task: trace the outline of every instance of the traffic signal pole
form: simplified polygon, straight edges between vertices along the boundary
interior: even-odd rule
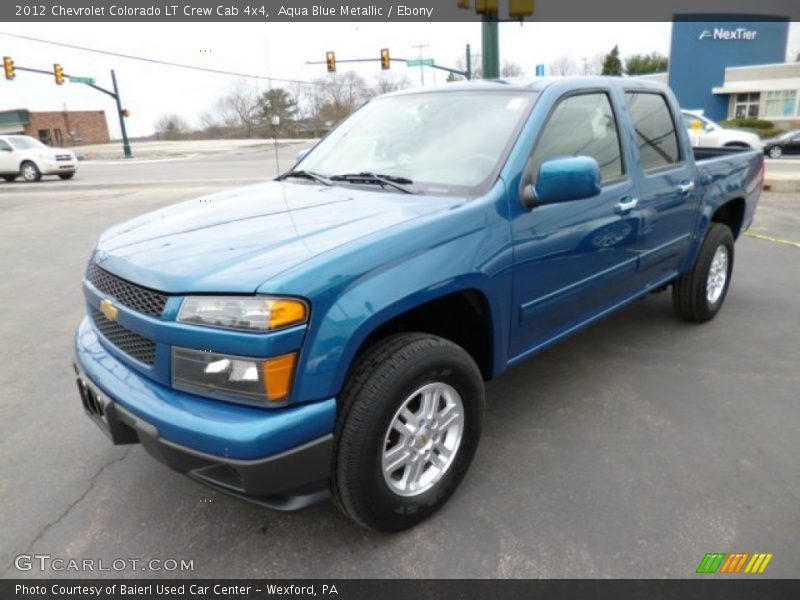
[[[496,79],[500,76],[499,53],[499,31],[497,13],[492,14],[483,14],[481,23],[482,31],[482,63],[483,73],[482,77],[485,79]]]
[[[132,158],[132,151],[127,133],[124,119],[128,113],[122,107],[119,91],[114,70],[111,70],[111,76],[113,87],[113,91],[108,90],[94,83],[94,78],[72,77],[65,73],[60,64],[54,64],[54,69],[49,71],[27,67],[15,66],[10,57],[3,57],[6,74],[6,79],[14,79],[14,71],[20,71],[46,75],[55,75],[57,84],[61,85],[66,79],[73,80],[78,83],[82,83],[111,97],[115,100],[122,135],[124,158]]]
[[[112,68],[111,74],[113,89],[113,95],[116,102],[118,116],[120,125],[123,144],[123,150],[125,158],[132,158],[132,151],[127,134],[125,121],[119,92],[114,70]]]

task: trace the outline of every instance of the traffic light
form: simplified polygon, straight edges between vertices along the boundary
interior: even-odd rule
[[[63,85],[65,80],[64,76],[63,67],[59,64],[53,64],[53,69],[56,85]]]
[[[498,0],[476,0],[475,5],[476,12],[487,15],[492,14],[496,15],[498,11]]]
[[[3,60],[5,75],[6,80],[13,80],[15,77],[15,73],[14,62],[12,58],[8,56],[4,56]]]
[[[509,18],[524,18],[533,15],[535,11],[535,0],[509,0]]]
[[[329,50],[326,54],[327,71],[330,73],[334,73],[336,70],[336,63],[335,52]]]
[[[390,56],[389,49],[383,48],[380,52],[380,56],[381,66],[382,70],[390,70]]]

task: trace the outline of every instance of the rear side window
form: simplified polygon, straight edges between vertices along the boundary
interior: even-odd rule
[[[681,158],[675,125],[665,97],[655,93],[632,92],[626,93],[626,97],[636,134],[636,139],[644,170],[649,171],[666,167],[680,162]]]
[[[598,162],[603,182],[623,177],[624,172],[617,123],[608,96],[604,93],[591,93],[567,97],[559,103],[551,115],[539,140],[532,157],[533,174],[536,178],[542,163],[552,158],[570,156],[590,156]]]

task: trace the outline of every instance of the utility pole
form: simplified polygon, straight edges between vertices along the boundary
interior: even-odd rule
[[[466,44],[466,77],[467,81],[472,79],[472,60],[471,49],[470,44]]]
[[[418,44],[411,47],[418,49],[419,53],[419,59],[422,60],[423,56],[422,49],[428,47],[430,44]],[[421,86],[424,86],[424,67],[422,64],[420,67]]]
[[[111,74],[113,89],[113,94],[116,104],[121,131],[123,144],[123,149],[125,158],[132,158],[132,153],[131,148],[127,134],[125,122],[125,114],[124,116],[114,69],[112,69]]]

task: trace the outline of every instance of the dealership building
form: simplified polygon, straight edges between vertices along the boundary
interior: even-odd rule
[[[669,84],[683,107],[690,110],[700,110],[711,119],[717,121],[735,118],[754,117],[771,121],[781,128],[800,128],[800,62],[786,63],[786,55],[790,23],[788,19],[756,15],[676,15],[672,29],[669,73],[646,76]]]

